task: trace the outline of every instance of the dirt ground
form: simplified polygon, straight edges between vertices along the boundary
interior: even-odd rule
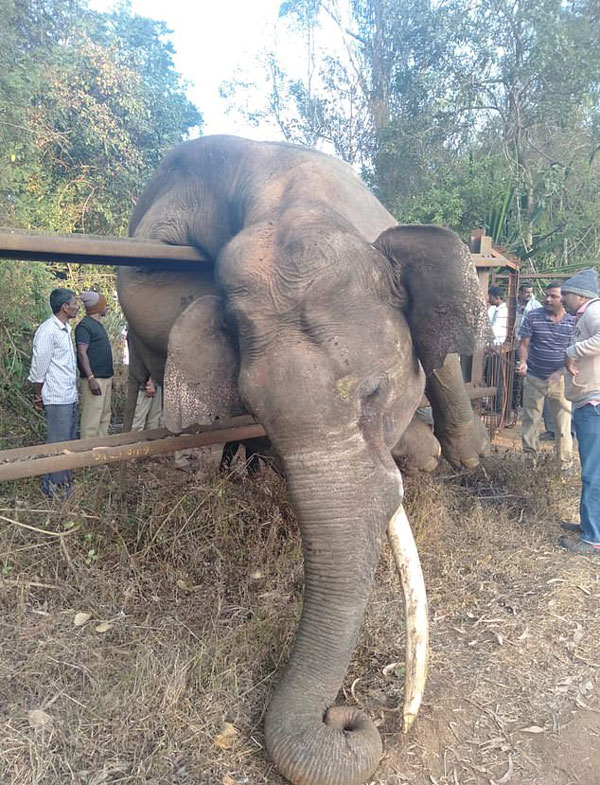
[[[100,785],[116,783],[131,785],[284,785],[263,750],[262,715],[289,651],[301,605],[302,579],[301,549],[296,524],[287,504],[284,482],[268,469],[252,480],[235,470],[228,478],[176,472],[170,458],[129,465],[126,502],[119,498],[119,470],[106,467],[78,473],[75,496],[64,505],[43,501],[35,479],[7,484],[0,490],[0,784],[5,785]],[[407,508],[419,545],[430,605],[431,665],[423,708],[408,736],[401,733],[404,641],[402,600],[390,553],[384,550],[363,630],[339,700],[361,705],[376,721],[384,739],[385,755],[371,783],[382,785],[597,785],[600,779],[600,707],[597,674],[600,663],[600,560],[568,554],[557,547],[560,519],[576,519],[578,480],[557,475],[549,452],[536,466],[512,447],[510,436],[501,440],[483,469],[463,477],[442,466],[434,477],[407,480]]]

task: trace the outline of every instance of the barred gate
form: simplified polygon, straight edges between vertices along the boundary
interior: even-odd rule
[[[522,402],[522,380],[515,372],[517,356],[517,342],[513,340],[485,356],[483,370],[485,385],[489,387],[493,387],[496,391],[494,396],[482,399],[480,413],[483,420],[491,436],[497,431],[504,427],[514,425]]]

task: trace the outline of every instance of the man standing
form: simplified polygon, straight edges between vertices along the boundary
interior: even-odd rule
[[[569,468],[572,459],[571,404],[565,397],[564,364],[564,355],[575,327],[575,318],[565,311],[561,298],[561,283],[554,281],[547,286],[543,307],[532,310],[525,315],[520,332],[518,374],[524,378],[523,391],[522,440],[524,452],[536,453],[545,399],[548,401],[555,428],[556,438],[555,445],[562,468]]]
[[[529,282],[523,282],[519,287],[518,292],[515,319],[513,334],[518,339],[524,316],[531,311],[541,307],[541,303],[535,298],[533,287]],[[522,408],[523,402],[523,377],[516,372],[513,379],[512,406],[513,418],[510,424],[511,427],[515,425],[518,417],[518,411]],[[518,364],[519,360],[515,355],[515,363]]]
[[[80,433],[82,439],[107,435],[111,416],[111,400],[113,369],[112,353],[109,339],[105,329],[100,320],[106,315],[108,308],[105,296],[93,291],[85,291],[80,294],[80,298],[86,309],[86,315],[75,328],[78,364],[82,381],[82,411]]]
[[[581,536],[576,540],[562,536],[559,543],[569,551],[589,555],[600,555],[600,300],[598,294],[598,275],[595,269],[589,268],[568,279],[563,285],[563,297],[566,308],[577,320],[575,331],[565,357],[566,375],[566,393],[573,406],[573,422],[579,446],[582,487],[580,501],[580,524],[566,523],[561,524],[566,530],[577,532]]]
[[[132,431],[141,431],[145,429],[153,430],[161,427],[162,401],[162,388],[154,383],[149,376],[144,385],[139,388],[133,420],[131,428]]]
[[[47,443],[76,439],[77,408],[76,365],[69,322],[79,311],[74,291],[66,289],[54,289],[50,295],[50,306],[53,314],[39,326],[34,336],[32,360],[28,379],[33,383],[34,399],[34,408],[39,411],[45,410],[47,426]],[[72,491],[70,470],[43,475],[41,488],[43,493],[50,498],[68,498]]]
[[[535,298],[533,287],[529,282],[523,282],[519,287],[518,291],[514,331],[514,335],[519,338],[520,329],[525,315],[534,309],[542,307],[540,302]]]
[[[505,343],[507,337],[508,319],[508,308],[506,302],[504,302],[504,294],[501,288],[496,286],[491,286],[488,291],[488,317],[492,329],[494,346],[500,346]]]
[[[496,388],[496,393],[492,409],[497,413],[501,413],[505,405],[506,375],[506,357],[502,349],[506,341],[508,333],[508,308],[504,300],[504,294],[501,288],[492,285],[488,291],[488,318],[493,336],[493,347],[488,348],[484,369],[484,376],[487,386]]]

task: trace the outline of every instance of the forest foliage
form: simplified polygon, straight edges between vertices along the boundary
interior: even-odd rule
[[[112,13],[90,11],[85,0],[0,0],[0,227],[62,233],[81,232],[114,235],[124,235],[136,197],[165,152],[202,124],[202,115],[185,96],[185,85],[173,66],[173,52],[164,23],[134,15],[125,1]],[[39,431],[40,417],[31,409],[26,383],[33,333],[40,321],[49,316],[48,295],[52,288],[64,285],[77,291],[94,286],[112,298],[114,279],[113,269],[76,265],[24,264],[0,259],[0,289],[3,294],[0,310],[0,438],[9,447],[24,434]],[[118,320],[112,319],[113,333],[118,332]]]
[[[0,0],[3,24],[0,30],[0,136],[2,143],[0,173],[0,225],[56,231],[116,234],[124,233],[137,193],[167,150],[179,141],[192,127],[201,125],[201,115],[185,96],[184,86],[173,67],[171,46],[165,39],[165,24],[134,15],[124,3],[119,10],[108,14],[90,11],[83,0]]]
[[[248,82],[229,83],[225,92],[234,103],[242,103],[251,122],[274,117],[287,141],[323,146],[360,168],[368,183],[400,222],[432,222],[452,227],[466,238],[471,228],[484,227],[496,242],[529,262],[535,270],[593,264],[600,256],[600,103],[600,5],[594,0],[307,0],[284,0],[279,8],[282,21],[304,40],[306,54],[301,68],[290,69],[285,51],[262,51],[262,64],[271,77],[267,99]]]

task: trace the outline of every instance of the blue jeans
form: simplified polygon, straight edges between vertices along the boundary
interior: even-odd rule
[[[77,403],[63,405],[51,404],[45,405],[47,428],[47,436],[46,443],[52,443],[76,439],[77,421]],[[71,470],[67,470],[48,474],[43,476],[41,486],[43,493],[52,498],[56,497],[63,498],[70,496],[71,482]]]
[[[581,469],[582,488],[580,502],[580,519],[582,530],[581,540],[594,544],[600,544],[600,405],[587,404],[573,410],[573,421],[579,446]]]

